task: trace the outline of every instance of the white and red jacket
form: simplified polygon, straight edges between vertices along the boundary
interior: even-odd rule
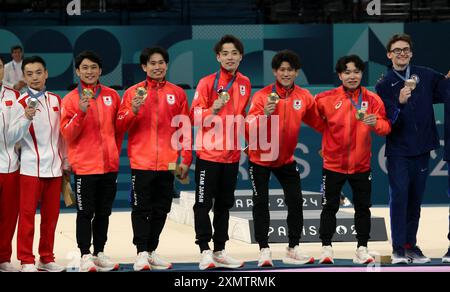
[[[163,171],[169,170],[169,165],[178,162],[179,152],[181,152],[181,162],[189,167],[192,161],[191,140],[191,126],[189,118],[189,110],[187,97],[183,89],[167,81],[158,82],[147,77],[147,80],[139,83],[129,88],[124,94],[120,107],[116,124],[117,131],[122,135],[128,130],[128,153],[132,169],[142,170]],[[140,108],[136,116],[132,110],[132,100],[136,93],[137,87],[146,87],[147,91],[147,97],[144,103]],[[184,119],[185,124],[179,124],[175,122],[179,118]],[[174,147],[173,138],[181,144]]]
[[[111,172],[117,172],[119,168],[119,151],[116,142],[116,131],[115,126],[117,113],[119,109],[120,101],[120,97],[115,90],[100,84],[96,86],[88,86],[82,83],[82,89],[89,88],[93,90],[94,94],[99,93],[97,97],[90,100],[87,112],[85,113],[79,109],[79,93],[77,88],[68,93],[64,98],[62,102],[61,127],[61,132],[64,138],[68,148],[68,156],[73,171],[78,175],[82,175],[103,174]]]
[[[38,104],[35,116],[32,121],[28,120],[25,115],[25,110],[29,96],[27,92],[20,96],[17,105],[13,108],[12,115],[12,122],[9,129],[9,133],[12,143],[20,142],[21,148],[21,160],[20,173],[24,175],[43,178],[61,177],[63,168],[67,168],[68,164],[65,146],[63,139],[60,133],[60,120],[61,100],[59,96],[46,90],[46,92],[38,97]],[[37,94],[37,91],[30,89],[33,94]]]
[[[323,131],[323,124],[321,116],[319,114],[313,97],[308,90],[295,85],[288,90],[284,88],[276,81],[276,87],[272,84],[256,92],[253,97],[247,119],[248,122],[246,126],[249,145],[249,160],[253,163],[267,167],[279,167],[294,162],[294,153],[297,146],[302,122],[304,122],[319,132]],[[270,117],[266,117],[264,113],[264,108],[268,101],[268,95],[274,91],[281,97],[275,110]],[[270,142],[271,147],[267,150],[262,150],[261,143]],[[258,132],[249,133],[251,127]],[[263,139],[261,135],[267,136]],[[274,121],[279,122],[274,125]]]
[[[251,94],[251,86],[249,78],[236,71],[236,77],[232,85],[228,91],[230,95],[230,99],[226,105],[215,115],[213,114],[212,107],[215,100],[219,98],[216,90],[221,89],[225,89],[234,76],[221,67],[217,88],[214,88],[217,73],[210,74],[199,81],[191,108],[190,115],[194,127],[198,127],[198,131],[196,139],[196,154],[200,159],[214,162],[225,163],[234,163],[239,162],[240,158],[242,145],[239,140],[240,137],[244,138],[245,132],[245,124],[246,110]],[[222,127],[218,127],[214,121],[219,118]],[[233,119],[238,122],[242,117],[242,124],[233,122]],[[217,128],[223,130],[222,133],[216,133]],[[230,117],[233,124],[229,125]]]
[[[20,93],[11,88],[4,86],[0,86],[0,173],[4,174],[16,172],[19,167],[18,156],[14,150],[14,143],[11,142],[11,139],[8,135],[8,130],[10,125],[12,110],[16,106]]]

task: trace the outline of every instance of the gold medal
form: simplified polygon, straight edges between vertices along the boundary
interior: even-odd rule
[[[147,95],[147,90],[143,87],[138,87],[136,90],[136,95],[144,100],[147,98],[148,94]]]
[[[410,79],[405,80],[405,84],[404,84],[405,86],[411,88],[409,89],[414,90],[416,87],[417,83],[415,79],[410,78]]]
[[[356,119],[360,121],[364,119],[365,117],[365,112],[361,110],[357,110],[356,115]]]
[[[268,100],[269,102],[273,102],[277,104],[278,104],[278,103],[280,99],[279,95],[275,92],[271,92],[268,96]]]
[[[230,96],[228,92],[223,90],[223,92],[222,90],[219,94],[219,97],[225,104],[228,103],[229,99],[230,101]]]
[[[85,96],[91,99],[94,97],[94,93],[92,89],[86,88],[84,90],[83,88],[82,94],[83,92],[83,96]]]

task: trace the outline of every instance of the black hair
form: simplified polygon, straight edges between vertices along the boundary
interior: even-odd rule
[[[232,35],[225,35],[215,44],[214,48],[214,52],[217,54],[219,54],[222,50],[223,45],[226,43],[232,43],[240,53],[242,56],[244,53],[244,47],[241,41],[236,37]]]
[[[16,46],[12,46],[10,52],[13,53],[13,51],[20,49],[23,53],[23,48],[19,45],[14,45]]]
[[[340,73],[344,72],[347,68],[347,64],[350,63],[354,63],[356,68],[357,68],[363,72],[365,69],[365,65],[364,63],[359,56],[355,55],[347,55],[349,56],[344,56],[342,57],[337,61],[335,69],[337,73]]]
[[[146,65],[150,59],[152,55],[156,53],[160,54],[163,58],[166,64],[170,63],[169,62],[169,55],[166,49],[163,48],[158,46],[154,46],[156,47],[144,48],[142,51],[140,57],[140,64],[142,65]]]
[[[84,59],[87,59],[98,65],[101,70],[102,66],[102,60],[100,56],[96,53],[95,52],[86,50],[87,51],[83,51],[75,57],[75,68],[78,69],[79,69],[80,66]]]
[[[280,67],[283,62],[287,62],[293,69],[298,70],[300,69],[301,65],[300,59],[298,55],[293,51],[289,50],[283,50],[279,52],[272,58],[272,69],[276,70],[280,68]]]
[[[0,61],[1,61],[4,66],[5,64],[5,60],[0,54]]]
[[[26,65],[33,63],[41,63],[43,66],[45,70],[46,68],[47,70],[45,61],[39,56],[35,56],[28,57],[23,60],[21,69],[24,73],[24,69]]]

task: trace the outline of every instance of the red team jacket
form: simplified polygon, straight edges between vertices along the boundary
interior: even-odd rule
[[[379,135],[387,135],[391,129],[390,123],[386,117],[384,105],[380,97],[376,94],[362,87],[362,108],[366,108],[366,114],[377,114],[377,121],[375,127],[371,127],[356,119],[356,110],[343,87],[343,86],[327,91],[321,93],[316,96],[316,102],[319,113],[323,118],[326,125],[323,134],[322,145],[323,157],[324,161],[323,164],[325,169],[341,173],[350,174],[366,172],[370,170],[371,152],[371,133],[372,131]],[[351,95],[356,105],[358,103],[359,89]]]
[[[192,161],[191,142],[191,129],[189,121],[189,110],[187,98],[183,89],[167,81],[158,82],[147,77],[147,80],[139,83],[129,88],[125,93],[119,110],[116,124],[118,132],[122,135],[128,130],[128,153],[132,169],[142,170],[167,171],[170,164],[178,162],[178,147],[172,147],[172,139],[178,140],[184,145],[181,151],[182,163],[190,166]],[[136,88],[147,86],[147,91],[148,95],[144,103],[136,116],[132,110],[132,100],[136,93]],[[178,124],[172,127],[172,122],[175,122],[180,115],[184,117],[187,124]]]
[[[190,115],[194,127],[198,127],[197,122],[203,122],[199,128],[196,139],[196,154],[200,159],[214,162],[225,163],[234,163],[239,162],[240,158],[241,148],[239,136],[244,137],[245,131],[245,123],[243,120],[246,115],[246,108],[248,104],[251,93],[251,87],[250,80],[240,72],[236,72],[236,79],[228,91],[231,97],[227,104],[215,115],[212,114],[212,106],[214,102],[218,97],[218,93],[215,92],[214,85],[217,73],[206,76],[199,81],[191,108]],[[233,77],[230,73],[221,68],[217,89],[225,88]],[[227,134],[226,123],[227,117],[232,119],[238,116],[242,117],[242,125],[228,123],[230,128]],[[210,131],[215,131],[214,125],[216,125],[215,120],[222,123],[222,128],[216,128],[223,131],[215,135]]]
[[[250,110],[247,119],[247,131],[257,123],[258,128],[266,128],[263,132],[267,132],[267,139],[262,139],[258,130],[257,140],[249,136],[249,160],[256,164],[268,167],[278,167],[294,162],[294,154],[298,141],[302,121],[319,131],[323,130],[323,124],[317,110],[313,97],[308,90],[301,88],[295,84],[289,91],[282,87],[276,82],[276,91],[280,97],[279,103],[271,116],[267,118],[264,114],[264,108],[268,101],[268,96],[273,90],[273,84],[269,85],[255,93],[252,99]],[[271,141],[271,147],[280,147],[275,152],[271,149],[262,151],[260,146],[262,141]],[[278,119],[278,130],[275,137],[271,135],[271,127],[276,127],[273,123],[275,115]],[[261,155],[264,154],[268,155],[271,151],[271,159],[262,159]],[[267,121],[267,128],[264,125],[263,118]]]
[[[82,175],[103,174],[111,172],[117,172],[119,168],[119,151],[116,142],[116,137],[115,122],[120,103],[120,97],[116,91],[103,85],[97,85],[94,89],[91,85],[95,95],[99,89],[101,90],[97,98],[90,100],[87,112],[83,113],[79,108],[79,94],[78,87],[66,95],[62,102],[61,132],[68,145],[68,151],[69,161],[74,172],[78,175]],[[88,87],[83,84],[83,88]]]

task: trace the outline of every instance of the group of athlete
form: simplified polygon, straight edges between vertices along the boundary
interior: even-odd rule
[[[314,96],[295,82],[301,68],[299,56],[291,50],[282,50],[274,55],[271,66],[275,81],[251,95],[251,81],[237,69],[244,55],[244,46],[236,36],[224,35],[213,48],[219,65],[218,71],[200,79],[190,108],[184,89],[166,80],[170,54],[162,47],[144,48],[140,56],[140,65],[147,78],[125,90],[122,99],[115,90],[100,83],[103,59],[94,51],[84,51],[77,55],[74,62],[79,84],[63,98],[45,89],[48,73],[45,61],[37,55],[22,59],[22,47],[12,48],[13,60],[7,64],[0,58],[0,114],[0,272],[20,271],[11,264],[12,240],[17,225],[17,255],[23,272],[49,271],[60,272],[66,269],[56,263],[53,250],[62,186],[72,174],[77,206],[76,237],[81,254],[79,270],[83,272],[116,271],[120,266],[104,254],[113,202],[116,195],[120,153],[125,133],[131,170],[131,219],[137,255],[133,267],[135,271],[172,268],[172,264],[156,253],[160,236],[171,208],[174,179],[186,179],[192,162],[192,148],[196,150],[194,216],[196,241],[201,253],[198,269],[241,268],[245,262],[230,257],[224,249],[228,238],[229,211],[234,205],[240,157],[244,151],[248,157],[253,200],[254,235],[259,247],[258,267],[274,266],[269,243],[269,180],[272,173],[282,186],[287,207],[288,243],[283,263],[293,265],[315,263],[314,257],[306,254],[299,244],[303,227],[302,193],[300,175],[294,156],[302,121],[322,135],[323,177],[323,194],[319,233],[322,244],[319,264],[334,264],[332,243],[343,185],[348,181],[353,191],[357,245],[353,263],[368,264],[376,260],[368,249],[371,227],[371,133],[386,137],[386,152],[389,183],[392,256],[392,264],[425,263],[432,261],[417,246],[417,234],[431,151],[440,146],[432,103],[445,103],[445,160],[450,160],[450,72],[445,75],[428,68],[409,64],[414,53],[411,38],[405,34],[396,34],[387,43],[387,56],[393,64],[376,86],[376,93],[360,85],[366,65],[357,55],[342,56],[334,67],[342,85]],[[33,248],[35,216],[39,205],[41,218],[39,249],[39,260],[36,266]],[[450,262],[450,249],[441,261]],[[195,143],[191,140],[192,128],[196,129]],[[214,213],[212,223],[209,214],[211,209]]]

